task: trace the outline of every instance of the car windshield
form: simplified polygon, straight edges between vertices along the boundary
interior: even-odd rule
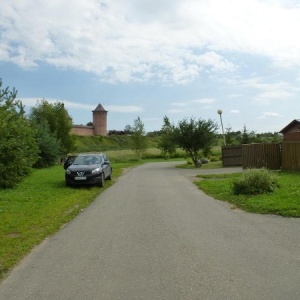
[[[94,155],[84,155],[82,156],[78,156],[75,160],[73,164],[74,165],[85,165],[100,164],[100,156]]]

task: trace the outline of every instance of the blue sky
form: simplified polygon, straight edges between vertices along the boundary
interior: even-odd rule
[[[144,123],[146,132],[160,130],[165,114],[173,122],[191,117],[214,120],[220,124],[217,110],[221,108],[224,127],[242,131],[245,124],[248,130],[258,132],[278,132],[294,119],[299,119],[300,67],[300,2],[296,0],[117,0],[56,0],[46,1],[18,0],[8,1],[0,0],[0,76],[4,86],[15,87],[18,91],[18,97],[25,105],[27,112],[38,100],[63,101],[75,124],[85,124],[93,120],[91,111],[100,103],[108,112],[108,130],[122,130],[139,116]]]

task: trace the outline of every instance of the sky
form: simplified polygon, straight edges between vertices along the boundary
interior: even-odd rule
[[[76,125],[92,122],[92,112],[99,103],[108,111],[108,130],[123,130],[126,125],[132,125],[137,117],[141,118],[147,132],[160,130],[166,115],[174,125],[185,118],[210,119],[217,123],[221,132],[221,116],[225,132],[229,127],[233,131],[243,130],[245,125],[247,130],[259,133],[280,131],[293,120],[300,118],[299,104],[300,82],[300,1],[295,0],[113,0],[0,0],[0,76],[4,87],[17,88],[19,98],[24,104],[27,112],[40,101],[44,99],[51,103],[62,101]]]

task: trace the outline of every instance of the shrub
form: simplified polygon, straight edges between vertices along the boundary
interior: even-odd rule
[[[16,100],[17,92],[14,88],[11,92],[8,87],[2,90],[2,82],[0,78],[0,168],[1,172],[0,181],[0,188],[11,188],[16,186],[26,176],[30,173],[32,165],[35,163],[38,157],[38,147],[34,136],[34,132],[25,116],[25,112],[22,103],[18,100]]]
[[[212,162],[221,161],[221,157],[219,156],[209,156],[209,160]]]
[[[54,134],[50,132],[49,124],[45,121],[43,125],[43,122],[35,124],[35,123],[30,124],[36,128],[36,139],[39,149],[38,160],[34,163],[33,168],[45,168],[50,166],[54,166],[57,162],[60,155],[60,151],[59,151],[61,144],[60,140],[58,140]]]
[[[187,163],[188,165],[192,165],[193,163],[192,159],[187,159]]]
[[[276,187],[279,187],[277,175],[273,172],[269,170],[262,168],[264,169],[250,169],[246,170],[244,174],[240,177],[236,178],[233,182],[233,193],[237,195],[241,194],[252,195],[267,193],[273,192]]]

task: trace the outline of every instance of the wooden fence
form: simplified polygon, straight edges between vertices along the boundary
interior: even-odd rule
[[[245,170],[245,168],[261,168],[265,167],[265,168],[273,170],[277,170],[281,168],[281,144],[273,143],[271,144],[248,144],[242,145],[242,166]]]
[[[244,169],[249,168],[262,168],[264,167],[273,170],[280,170],[278,169],[300,171],[300,142],[284,142],[281,144],[277,143],[267,144],[245,144],[238,146],[226,146],[222,147],[222,158],[224,167],[229,166],[234,166],[241,165]]]
[[[233,166],[238,166],[242,165],[242,146],[240,145],[236,145],[238,146],[223,146],[222,149],[222,163],[224,167]]]
[[[284,142],[282,145],[282,169],[287,170],[289,170],[300,171],[300,142]]]

